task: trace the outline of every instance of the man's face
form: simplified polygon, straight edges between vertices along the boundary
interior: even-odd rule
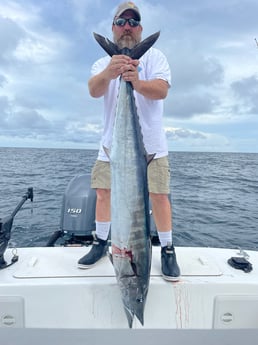
[[[130,26],[128,22],[126,22],[124,26],[119,26],[115,24],[114,23],[112,27],[114,43],[121,49],[126,47],[130,49],[132,49],[135,45],[141,41],[142,26],[140,24],[137,26]],[[128,10],[121,14],[120,18],[129,19],[134,18],[132,19],[137,19],[133,10]]]

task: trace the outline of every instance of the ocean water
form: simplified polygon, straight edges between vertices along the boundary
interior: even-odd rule
[[[231,248],[258,249],[258,154],[236,153],[207,153],[185,152],[170,152],[169,156],[171,171],[171,197],[173,208],[173,238],[176,246],[197,246]],[[15,216],[10,243],[10,246],[45,246],[50,235],[59,228],[62,199],[63,194],[68,183],[75,175],[89,173],[96,159],[97,151],[93,150],[47,149],[16,148],[0,148],[0,160],[1,164],[0,173],[0,219],[10,214],[26,192],[28,187],[34,187],[34,202],[27,201],[20,212]]]

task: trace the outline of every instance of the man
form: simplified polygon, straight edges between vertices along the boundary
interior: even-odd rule
[[[168,63],[164,55],[158,49],[151,48],[138,60],[133,60],[129,57],[124,55],[115,55],[111,58],[107,56],[97,61],[92,68],[92,76],[88,83],[90,95],[97,98],[104,96],[104,129],[97,161],[92,171],[91,187],[96,189],[97,198],[96,207],[96,237],[89,253],[82,257],[78,263],[78,268],[89,268],[105,255],[107,250],[107,241],[111,224],[110,205],[110,185],[111,185],[109,160],[103,148],[111,146],[114,117],[119,86],[120,75],[125,81],[131,82],[134,90],[135,99],[146,151],[150,153],[155,153],[155,157],[148,166],[148,184],[153,214],[156,225],[161,246],[161,269],[164,278],[171,281],[177,281],[181,273],[177,263],[175,251],[172,241],[172,214],[170,202],[168,197],[170,185],[170,178],[167,143],[162,125],[163,107],[163,101],[166,97],[170,86],[170,71]],[[125,47],[132,48],[141,41],[142,27],[140,22],[141,16],[138,8],[133,2],[125,2],[118,7],[113,21],[112,28],[114,43],[121,49]]]

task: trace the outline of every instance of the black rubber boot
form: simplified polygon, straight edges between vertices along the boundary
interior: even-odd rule
[[[108,241],[103,240],[98,238],[96,236],[92,244],[92,247],[90,251],[78,261],[78,268],[85,269],[92,267],[95,264],[103,257],[105,256],[108,250]]]
[[[170,281],[178,281],[180,277],[180,269],[177,263],[175,250],[173,245],[169,244],[166,246],[161,248],[161,266],[162,274],[164,279]]]

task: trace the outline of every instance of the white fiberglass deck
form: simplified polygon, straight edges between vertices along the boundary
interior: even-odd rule
[[[102,260],[93,268],[86,270],[77,269],[77,261],[90,248],[80,247],[55,247],[53,248],[18,248],[19,261],[11,267],[0,270],[0,327],[55,328],[77,328],[87,329],[100,328],[105,329],[128,328],[127,320],[124,311],[113,268],[107,257]],[[145,309],[145,321],[144,328],[195,329],[258,328],[258,252],[248,251],[250,261],[253,265],[253,272],[247,273],[231,268],[226,261],[232,256],[237,256],[238,250],[180,247],[176,249],[178,261],[181,269],[182,277],[178,283],[165,282],[160,273],[160,248],[153,246],[153,255],[151,276],[148,297]],[[12,256],[10,248],[4,256],[8,262]],[[136,319],[132,328],[143,328]]]

